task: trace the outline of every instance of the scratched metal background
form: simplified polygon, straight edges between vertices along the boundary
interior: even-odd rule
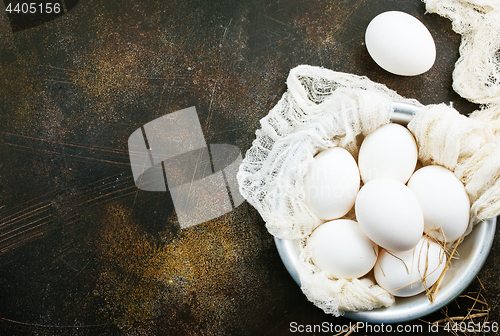
[[[276,103],[284,91],[288,71],[298,64],[309,64],[364,75],[424,104],[450,102],[464,114],[478,108],[451,91],[451,73],[458,56],[459,37],[452,32],[449,20],[426,13],[420,0],[397,1],[343,0],[240,1],[234,0],[138,0],[83,0],[68,13],[42,25],[14,33],[1,4],[0,27],[0,335],[290,335],[289,323],[308,324],[325,322],[348,325],[349,319],[328,317],[307,301],[282,265],[272,240],[256,211],[246,203],[224,217],[180,231],[169,194],[138,191],[134,185],[127,155],[127,137],[143,124],[165,114],[196,105],[207,142],[235,144],[244,152],[250,147],[260,120]],[[368,22],[378,13],[388,10],[405,10],[425,23],[435,38],[438,56],[435,66],[426,74],[412,78],[393,76],[377,67],[367,53],[362,39]],[[490,308],[489,322],[500,321],[499,236],[480,275],[464,293],[487,301]],[[465,296],[448,307],[449,316],[464,314],[474,303]],[[441,312],[411,323],[425,326],[446,316]]]

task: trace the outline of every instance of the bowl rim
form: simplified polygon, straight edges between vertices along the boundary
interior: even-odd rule
[[[411,321],[432,313],[445,306],[456,298],[475,278],[484,264],[493,243],[496,227],[496,217],[479,222],[459,246],[464,246],[468,240],[475,239],[471,253],[468,257],[469,261],[460,272],[461,276],[449,279],[441,289],[433,303],[429,302],[424,293],[408,298],[396,298],[396,304],[386,308],[380,308],[368,311],[346,312],[342,316],[358,321],[376,323],[395,323]],[[298,243],[294,240],[284,240],[274,237],[276,247],[283,263],[288,272],[297,284],[301,286],[297,269],[298,259]],[[420,107],[403,103],[393,103],[393,113],[390,120],[398,123],[407,124]],[[452,261],[452,267],[457,262]],[[401,306],[397,307],[398,302]]]

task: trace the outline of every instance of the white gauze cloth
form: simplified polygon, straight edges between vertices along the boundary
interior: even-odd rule
[[[462,36],[460,48],[460,56],[455,65],[453,76],[453,89],[464,98],[479,104],[500,104],[500,1],[496,0],[423,0],[426,4],[426,10],[431,13],[436,13],[451,20],[453,30]]]
[[[372,82],[367,78],[316,67],[301,65],[291,70],[287,80],[288,89],[277,104],[261,122],[261,128],[256,131],[256,138],[246,154],[237,176],[241,193],[260,213],[269,232],[278,238],[301,240],[298,270],[303,291],[310,301],[328,313],[338,315],[345,311],[367,310],[391,305],[395,299],[369,279],[331,279],[311,262],[310,248],[307,244],[308,235],[323,222],[305,205],[303,182],[308,166],[315,154],[330,147],[339,146],[348,150],[356,159],[362,138],[379,127],[390,122],[393,102],[403,102],[416,106],[422,106],[418,101],[404,98],[383,85]]]

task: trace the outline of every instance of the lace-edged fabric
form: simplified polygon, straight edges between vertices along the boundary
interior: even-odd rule
[[[435,13],[448,18],[452,21],[453,30],[462,36],[460,48],[460,59],[456,62],[453,74],[453,89],[463,97],[475,103],[488,105],[495,104],[500,104],[500,2],[493,0],[424,0],[428,12]]]

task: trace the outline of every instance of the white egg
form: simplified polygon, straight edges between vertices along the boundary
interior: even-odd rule
[[[408,183],[408,186],[418,199],[421,206],[424,218],[424,224],[425,232],[437,239],[441,241],[452,242],[463,235],[468,226],[470,210],[470,201],[464,186],[460,180],[449,170],[443,167],[435,165],[431,165],[419,169],[413,174]]]
[[[356,162],[350,153],[344,149],[339,147],[334,147],[323,151],[316,155],[313,162],[309,165],[308,170],[304,178],[304,184],[305,202],[314,213],[320,218],[324,220],[329,220],[339,218],[343,216],[353,207],[358,190],[359,192],[360,180],[359,171]]]
[[[418,151],[416,142],[410,131],[406,128],[398,124],[391,123],[380,127],[366,136],[361,145],[359,151],[358,162],[361,178],[365,184],[374,179],[383,177],[395,179],[405,184],[415,170],[418,157]]]
[[[413,248],[419,241],[422,236],[424,226],[423,215],[417,199],[410,189],[402,183],[393,179],[385,178],[380,178],[371,181],[364,185],[359,192],[355,204],[355,210],[356,218],[363,231],[370,239],[381,247],[393,251],[405,251]]]
[[[357,278],[361,277],[370,271],[373,267],[377,259],[378,253],[378,246],[366,237],[356,221],[344,219],[339,219],[333,221],[327,222],[316,228],[308,239],[308,244],[311,244],[312,260],[317,267],[336,278]]]
[[[375,278],[379,286],[396,296],[405,297],[416,295],[431,287],[439,278],[446,264],[446,256],[442,247],[425,236],[419,242],[416,247],[408,251],[390,253],[384,250],[381,251],[377,262],[374,269]]]
[[[367,50],[376,63],[385,70],[398,75],[412,76],[421,74],[427,71],[433,66],[436,56],[436,50],[434,41],[431,34],[424,24],[414,17],[406,13],[397,11],[388,11],[380,14],[373,19],[367,27],[365,34],[365,41]]]

